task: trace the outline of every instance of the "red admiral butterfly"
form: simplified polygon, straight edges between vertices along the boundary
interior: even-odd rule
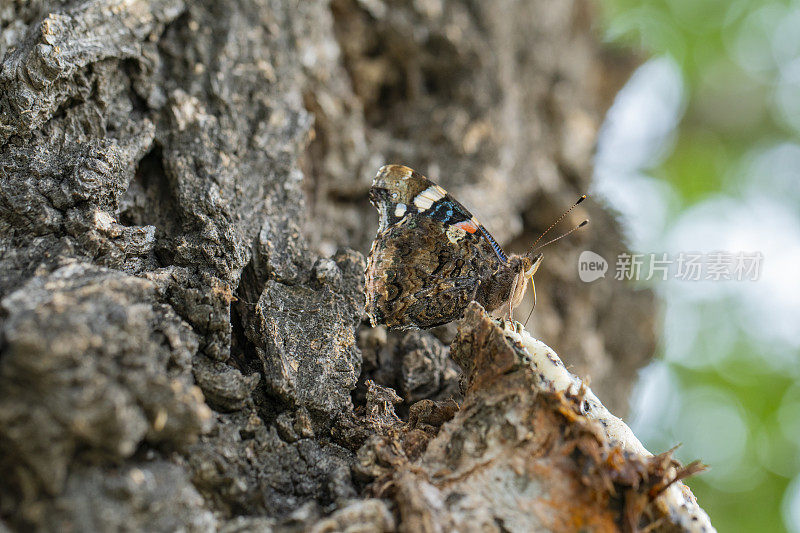
[[[371,202],[380,213],[380,226],[368,258],[366,272],[366,309],[372,325],[383,324],[392,328],[430,328],[459,318],[470,301],[475,300],[490,312],[507,305],[508,316],[521,303],[529,280],[533,283],[533,276],[541,263],[542,254],[506,255],[496,241],[468,210],[443,189],[421,174],[403,165],[387,165],[380,169],[369,192]]]

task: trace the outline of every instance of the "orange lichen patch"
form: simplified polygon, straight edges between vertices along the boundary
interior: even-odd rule
[[[238,299],[233,293],[230,286],[226,283],[213,283],[211,289],[213,295],[220,298],[228,304],[238,301]]]
[[[538,515],[541,522],[548,531],[566,532],[571,531],[590,531],[596,533],[615,533],[619,531],[618,525],[615,521],[613,513],[608,510],[599,509],[597,502],[574,500],[569,501],[562,499],[566,494],[553,499],[541,499],[534,510]]]
[[[577,531],[610,532],[619,530],[617,511],[609,503],[610,499],[607,493],[598,493],[594,491],[587,491],[573,465],[571,457],[558,445],[547,455],[530,462],[528,475],[547,488],[546,493],[534,502],[532,507],[544,529],[551,531]]]
[[[559,401],[557,405],[557,409],[560,414],[570,422],[574,422],[582,416],[579,410],[575,408],[575,403],[562,392],[557,390],[554,394]]]
[[[614,447],[606,456],[605,460],[605,464],[609,469],[616,470],[621,470],[625,463],[625,457],[620,447]]]

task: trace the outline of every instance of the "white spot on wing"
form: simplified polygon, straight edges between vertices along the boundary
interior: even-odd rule
[[[465,237],[466,231],[454,225],[450,225],[446,231],[447,236],[449,241],[454,244],[458,242],[461,239]]]
[[[405,214],[407,207],[404,203],[398,203],[395,208],[395,209],[394,213],[395,217],[400,218]]]
[[[429,187],[418,194],[414,198],[414,204],[420,211],[424,211],[428,209],[437,201],[443,198],[446,193],[442,188],[434,185],[434,186]]]

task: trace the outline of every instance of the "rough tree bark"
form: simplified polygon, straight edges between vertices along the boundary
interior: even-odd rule
[[[589,184],[591,151],[602,112],[623,76],[609,67],[593,32],[589,1],[340,0],[326,1],[232,0],[193,2],[181,0],[7,0],[0,5],[0,518],[0,529],[230,531],[277,528],[334,531],[360,524],[366,531],[447,527],[454,514],[415,513],[415,474],[407,461],[420,457],[441,426],[458,433],[461,370],[448,355],[456,326],[399,335],[363,324],[363,259],[378,223],[366,195],[374,173],[385,162],[399,162],[417,168],[464,200],[501,242],[522,248]],[[576,285],[576,254],[587,247],[610,257],[622,248],[613,216],[591,205],[592,228],[548,253],[539,275],[539,301],[531,329],[562,353],[578,374],[588,377],[605,404],[622,412],[636,371],[653,352],[652,295],[615,284]],[[405,463],[384,455],[375,440],[403,432]],[[470,504],[500,530],[511,519],[485,499]],[[410,422],[402,431],[391,404],[399,413]]]

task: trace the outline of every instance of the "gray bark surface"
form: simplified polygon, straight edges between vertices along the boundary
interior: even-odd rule
[[[183,0],[6,0],[0,4],[0,514],[0,531],[243,530],[416,530],[414,479],[399,475],[397,498],[376,485],[397,467],[373,439],[397,430],[398,415],[409,424],[408,458],[418,457],[463,400],[463,372],[449,356],[455,325],[428,332],[392,333],[364,325],[363,262],[378,221],[366,195],[375,172],[383,163],[402,162],[430,176],[470,207],[500,242],[521,250],[589,185],[591,155],[601,115],[623,74],[610,70],[592,31],[589,2],[372,1]],[[613,216],[595,203],[589,229],[549,250],[537,277],[539,300],[531,328],[591,382],[605,404],[622,411],[636,370],[650,358],[654,345],[652,295],[613,283],[578,286],[574,272],[578,252],[590,248],[610,258],[623,248]],[[445,527],[458,517],[433,514],[428,528]]]

